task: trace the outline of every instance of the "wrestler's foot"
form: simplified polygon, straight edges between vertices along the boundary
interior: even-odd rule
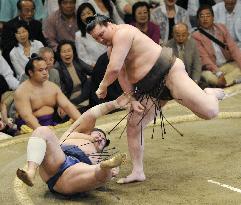
[[[18,169],[16,173],[18,178],[23,181],[23,182],[29,186],[33,187],[31,186],[33,186],[33,181],[31,180],[33,180],[26,171],[19,169]]]
[[[125,178],[122,178],[117,181],[118,184],[123,184],[136,182],[140,182],[145,181],[146,178],[144,173],[131,173],[130,175]]]
[[[112,158],[105,161],[103,161],[100,163],[100,167],[103,168],[112,168],[120,166],[126,159],[127,155],[124,153],[125,154],[120,153],[122,154],[118,154],[112,157]]]
[[[223,89],[219,88],[205,88],[204,91],[208,94],[210,94],[216,96],[216,97],[218,100],[222,100],[225,96],[225,93]]]

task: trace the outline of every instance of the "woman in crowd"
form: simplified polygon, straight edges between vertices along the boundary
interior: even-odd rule
[[[84,3],[79,6],[79,7],[77,11],[77,22],[79,30],[75,35],[75,43],[77,51],[78,57],[80,58],[86,63],[92,66],[92,67],[96,64],[97,58],[105,52],[106,52],[107,48],[103,45],[98,43],[93,39],[91,35],[86,32],[86,19],[91,16],[92,16],[96,13],[94,7],[89,3]]]
[[[159,44],[160,38],[160,30],[158,26],[150,21],[150,11],[149,4],[143,1],[141,2],[142,1],[135,3],[132,8],[132,17],[133,21],[131,24],[136,27],[144,33],[154,41]]]
[[[20,79],[21,75],[25,72],[25,66],[27,63],[32,53],[39,53],[39,49],[44,46],[43,45],[40,41],[36,40],[33,40],[30,35],[29,29],[27,23],[24,21],[19,21],[19,22],[14,28],[15,37],[14,41],[14,48],[11,50],[10,55],[11,62],[15,70],[18,79]]]
[[[190,23],[189,16],[186,10],[176,5],[176,0],[164,0],[164,4],[152,10],[151,14],[151,18],[152,22],[156,23],[159,27],[160,28],[161,40],[165,43],[174,36],[172,36],[172,32],[173,26],[177,23],[182,22],[187,24],[189,28],[190,29],[191,29],[191,25]]]
[[[61,40],[57,48],[57,61],[55,65],[59,72],[61,85],[61,88],[65,95],[69,98],[71,102],[77,106],[80,106],[80,111],[84,110],[88,104],[87,100],[88,101],[90,97],[91,83],[87,75],[91,75],[92,71],[91,67],[80,59],[78,58],[75,46],[73,42],[68,40]]]
[[[88,1],[95,9],[96,13],[98,13],[109,17],[115,22],[113,23],[119,24],[124,23],[120,16],[119,15],[115,6],[111,0],[88,0]]]

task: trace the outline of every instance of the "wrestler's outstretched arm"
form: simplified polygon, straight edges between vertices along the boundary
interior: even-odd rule
[[[129,103],[129,98],[128,96],[123,94],[123,95],[120,96],[115,100],[97,105],[91,108],[81,115],[69,128],[63,135],[60,139],[60,143],[61,142],[71,133],[74,132],[78,132],[86,134],[90,134],[94,127],[95,127],[96,119],[116,109],[123,107]]]
[[[117,31],[113,38],[112,43],[113,44],[110,56],[109,64],[108,64],[103,80],[102,80],[96,93],[99,98],[105,98],[107,93],[107,90],[108,86],[112,84],[118,77],[119,73],[123,66],[127,55],[130,49],[132,44],[133,36],[129,31],[125,29],[120,29],[122,30]]]

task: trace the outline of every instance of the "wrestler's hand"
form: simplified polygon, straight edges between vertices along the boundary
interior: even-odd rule
[[[102,84],[101,82],[98,89],[96,92],[97,97],[100,99],[104,99],[106,97],[107,93],[107,87]]]
[[[132,101],[131,103],[133,110],[139,113],[142,113],[144,111],[145,107],[138,101]]]
[[[123,108],[127,107],[127,106],[131,99],[131,95],[129,95],[123,94],[117,98],[116,101],[118,105],[119,108]]]

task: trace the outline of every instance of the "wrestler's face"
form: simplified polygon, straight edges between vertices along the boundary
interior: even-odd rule
[[[54,67],[54,56],[52,52],[47,51],[43,53],[41,57],[44,59],[47,65],[47,68],[50,69]]]
[[[101,152],[104,148],[106,143],[106,138],[104,134],[102,132],[98,131],[92,131],[91,134],[92,138],[93,136],[95,140],[94,144],[96,148],[97,152]]]
[[[209,29],[213,26],[214,18],[212,13],[209,9],[205,9],[203,10],[199,13],[198,20],[199,23],[201,27],[203,27],[205,29]]]
[[[31,21],[34,15],[35,11],[34,6],[32,1],[22,1],[21,4],[21,8],[19,16],[25,21]]]
[[[60,6],[60,9],[63,15],[67,17],[71,17],[74,16],[75,12],[75,8],[76,0],[62,0],[59,6]]]
[[[237,0],[224,0],[225,7],[227,11],[231,13],[235,7],[235,6],[237,2]]]
[[[149,19],[148,15],[149,16],[148,12],[148,8],[145,6],[141,6],[143,7],[138,7],[136,10],[135,14],[135,18],[137,23],[143,24],[148,22],[148,17]]]
[[[86,24],[86,19],[89,17],[93,16],[94,14],[92,10],[89,8],[87,7],[81,12],[80,17],[77,18],[80,18],[82,22]]]
[[[90,33],[92,36],[97,42],[102,44],[106,46],[112,46],[113,29],[112,24],[111,26],[111,22],[110,24],[109,22],[107,26],[97,24],[95,27]]]
[[[30,76],[30,78],[33,80],[39,83],[41,83],[47,80],[48,80],[49,74],[48,75],[48,70],[46,62],[43,60],[37,60],[33,62],[34,67],[34,71],[32,73],[31,69],[29,72]]]
[[[166,6],[171,7],[173,7],[175,5],[176,1],[177,0],[165,0],[165,2]]]
[[[186,27],[183,25],[176,25],[173,30],[173,36],[177,44],[183,44],[185,43],[187,39],[189,34],[188,31],[187,27]]]
[[[15,36],[17,40],[20,44],[25,44],[29,39],[29,33],[27,29],[23,27],[19,27],[21,28],[18,28],[16,34],[15,32]]]
[[[69,44],[65,44],[61,46],[60,52],[60,56],[62,60],[66,65],[70,65],[73,61],[73,50],[71,45]]]

